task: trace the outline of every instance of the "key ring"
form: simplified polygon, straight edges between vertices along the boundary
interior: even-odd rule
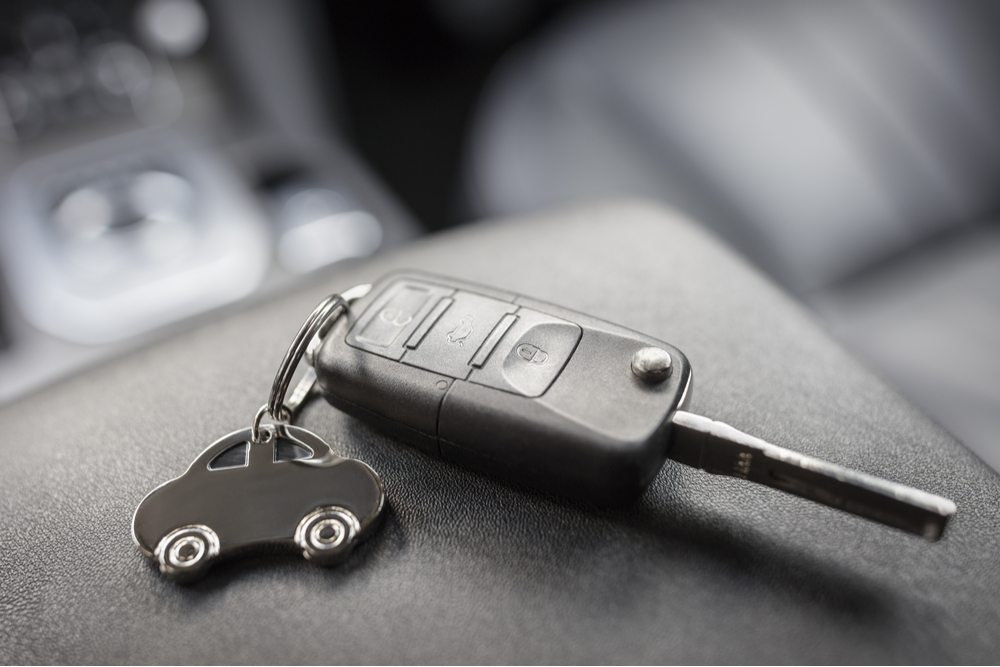
[[[342,294],[333,294],[323,299],[304,322],[286,352],[274,379],[268,401],[257,411],[252,424],[252,442],[263,442],[271,437],[268,433],[263,440],[260,425],[265,413],[278,422],[288,422],[291,418],[291,414],[284,402],[289,385],[299,362],[318,335],[321,339],[337,319],[347,311],[349,302],[367,292],[370,286],[365,284]]]

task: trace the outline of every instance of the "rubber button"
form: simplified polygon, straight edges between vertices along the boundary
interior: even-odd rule
[[[382,296],[366,310],[362,318],[354,326],[345,340],[349,345],[397,360],[404,354],[404,344],[427,316],[442,303],[443,298],[452,294],[454,290],[427,283],[403,280],[390,286]]]
[[[403,363],[459,379],[467,378],[471,370],[469,363],[496,325],[507,314],[519,308],[514,304],[496,299],[466,292],[458,291],[453,296],[454,302],[440,317],[416,349],[408,350],[401,359]]]
[[[582,332],[579,325],[529,309],[522,308],[517,311],[518,319],[494,351],[484,367],[473,372],[468,379],[474,383],[530,397],[538,397],[548,389],[565,366],[579,342]]]

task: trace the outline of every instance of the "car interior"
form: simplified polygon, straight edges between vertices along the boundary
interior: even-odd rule
[[[0,433],[5,465],[0,467],[0,663],[529,663],[996,662],[1000,653],[1000,4],[992,0],[292,0],[41,0],[0,7]],[[521,482],[379,427],[396,408],[439,428],[442,419],[403,391],[381,415],[334,405],[329,347],[307,349],[300,327],[323,297],[410,273],[470,284],[480,294],[603,320],[677,347],[690,363],[691,388],[682,407],[778,446],[947,499],[958,508],[935,542],[742,479],[713,475],[668,460],[637,499],[611,508],[580,489]],[[230,432],[257,426],[298,343],[303,392],[286,420],[375,471],[386,496],[378,524],[334,567],[320,567],[274,545],[234,551],[197,581],[164,577],[132,534],[137,505]],[[257,441],[236,437],[204,483],[235,473]],[[362,297],[319,335],[342,339],[372,301]],[[518,428],[496,430],[497,458],[525,448]],[[275,460],[304,466],[309,450],[275,439]],[[470,318],[448,335],[457,345],[474,332]],[[520,358],[543,364],[550,354],[530,345]],[[370,394],[361,376],[347,384]]]

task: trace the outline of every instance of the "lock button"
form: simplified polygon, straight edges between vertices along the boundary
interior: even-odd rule
[[[468,378],[471,382],[534,398],[542,395],[559,375],[576,348],[581,336],[581,330],[578,325],[528,308],[520,308],[516,313],[518,319],[499,343],[482,368],[474,370]]]

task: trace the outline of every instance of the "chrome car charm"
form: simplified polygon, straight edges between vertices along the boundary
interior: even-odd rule
[[[296,548],[305,558],[321,565],[333,565],[344,560],[356,544],[373,532],[384,505],[384,492],[378,474],[363,462],[338,456],[321,438],[305,429],[287,424],[311,391],[317,377],[310,367],[287,403],[283,400],[298,361],[313,351],[334,320],[347,310],[348,302],[368,292],[366,286],[326,298],[309,317],[288,350],[276,376],[268,403],[259,410],[251,427],[226,435],[204,450],[183,475],[152,490],[138,506],[133,519],[133,537],[141,552],[156,563],[163,574],[178,582],[190,582],[202,577],[213,563],[228,556],[269,548]],[[266,413],[279,423],[260,424]]]

